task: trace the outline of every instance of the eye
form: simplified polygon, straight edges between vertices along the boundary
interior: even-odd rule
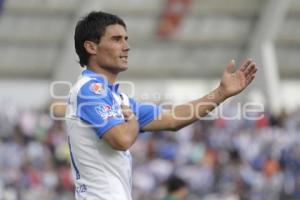
[[[113,39],[112,40],[116,42],[120,42],[122,38],[121,36],[116,36],[111,38]]]

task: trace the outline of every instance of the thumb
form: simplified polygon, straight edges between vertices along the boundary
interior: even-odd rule
[[[235,61],[233,58],[228,65],[226,69],[227,72],[229,73],[233,73],[235,68]]]

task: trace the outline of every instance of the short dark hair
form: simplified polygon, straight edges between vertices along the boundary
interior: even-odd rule
[[[79,57],[79,62],[82,67],[86,66],[88,63],[89,58],[89,54],[84,47],[84,42],[87,41],[92,41],[96,43],[100,42],[101,38],[104,34],[107,26],[117,24],[122,25],[126,30],[126,25],[124,21],[119,17],[115,15],[99,11],[92,11],[87,15],[85,16],[80,20],[78,22],[75,29],[74,39],[75,43],[75,48],[76,52]]]
[[[182,188],[187,187],[187,185],[185,181],[181,178],[175,175],[173,175],[169,177],[166,183],[167,185],[167,191],[170,193],[174,192]]]

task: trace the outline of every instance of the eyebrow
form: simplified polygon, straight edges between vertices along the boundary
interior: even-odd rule
[[[114,39],[120,39],[124,36],[120,35],[115,35],[110,38]],[[128,36],[125,36],[125,40],[128,40]]]

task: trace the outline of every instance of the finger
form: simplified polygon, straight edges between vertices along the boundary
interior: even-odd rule
[[[256,67],[256,63],[252,62],[246,69],[245,72],[245,76],[247,76],[251,74],[255,71]]]
[[[255,74],[253,75],[247,79],[247,85],[249,85],[255,78],[256,77]]]
[[[128,112],[125,116],[123,113],[125,119],[128,120],[130,120],[134,118],[135,116],[131,111],[129,114]]]
[[[255,75],[258,70],[255,66],[254,68],[250,73],[249,75],[251,76]]]
[[[122,113],[127,116],[131,114],[132,113],[130,109],[128,108],[124,108],[126,109],[122,109]]]
[[[132,111],[129,106],[123,104],[122,106],[121,104],[122,108],[122,113],[125,119],[128,120],[130,120],[133,116],[134,118],[134,115]]]
[[[248,59],[241,65],[240,70],[244,72],[247,68],[252,62],[252,59]]]
[[[235,61],[233,58],[228,65],[226,69],[227,72],[229,73],[233,73],[235,68]]]
[[[123,104],[121,104],[121,106],[122,112],[126,113],[129,109],[128,106],[127,106]]]
[[[124,104],[121,104],[122,113],[123,112],[127,113],[132,111],[131,110],[130,107]]]
[[[130,108],[128,106],[123,103],[121,105],[122,110],[123,109]]]
[[[130,119],[131,115],[132,114],[128,112],[124,112],[122,113],[125,119]]]
[[[122,111],[123,113],[127,114],[130,110],[127,108],[123,108]]]
[[[257,69],[258,68],[254,67],[246,74],[245,72],[245,75],[247,79],[251,77],[256,74],[257,70]]]

